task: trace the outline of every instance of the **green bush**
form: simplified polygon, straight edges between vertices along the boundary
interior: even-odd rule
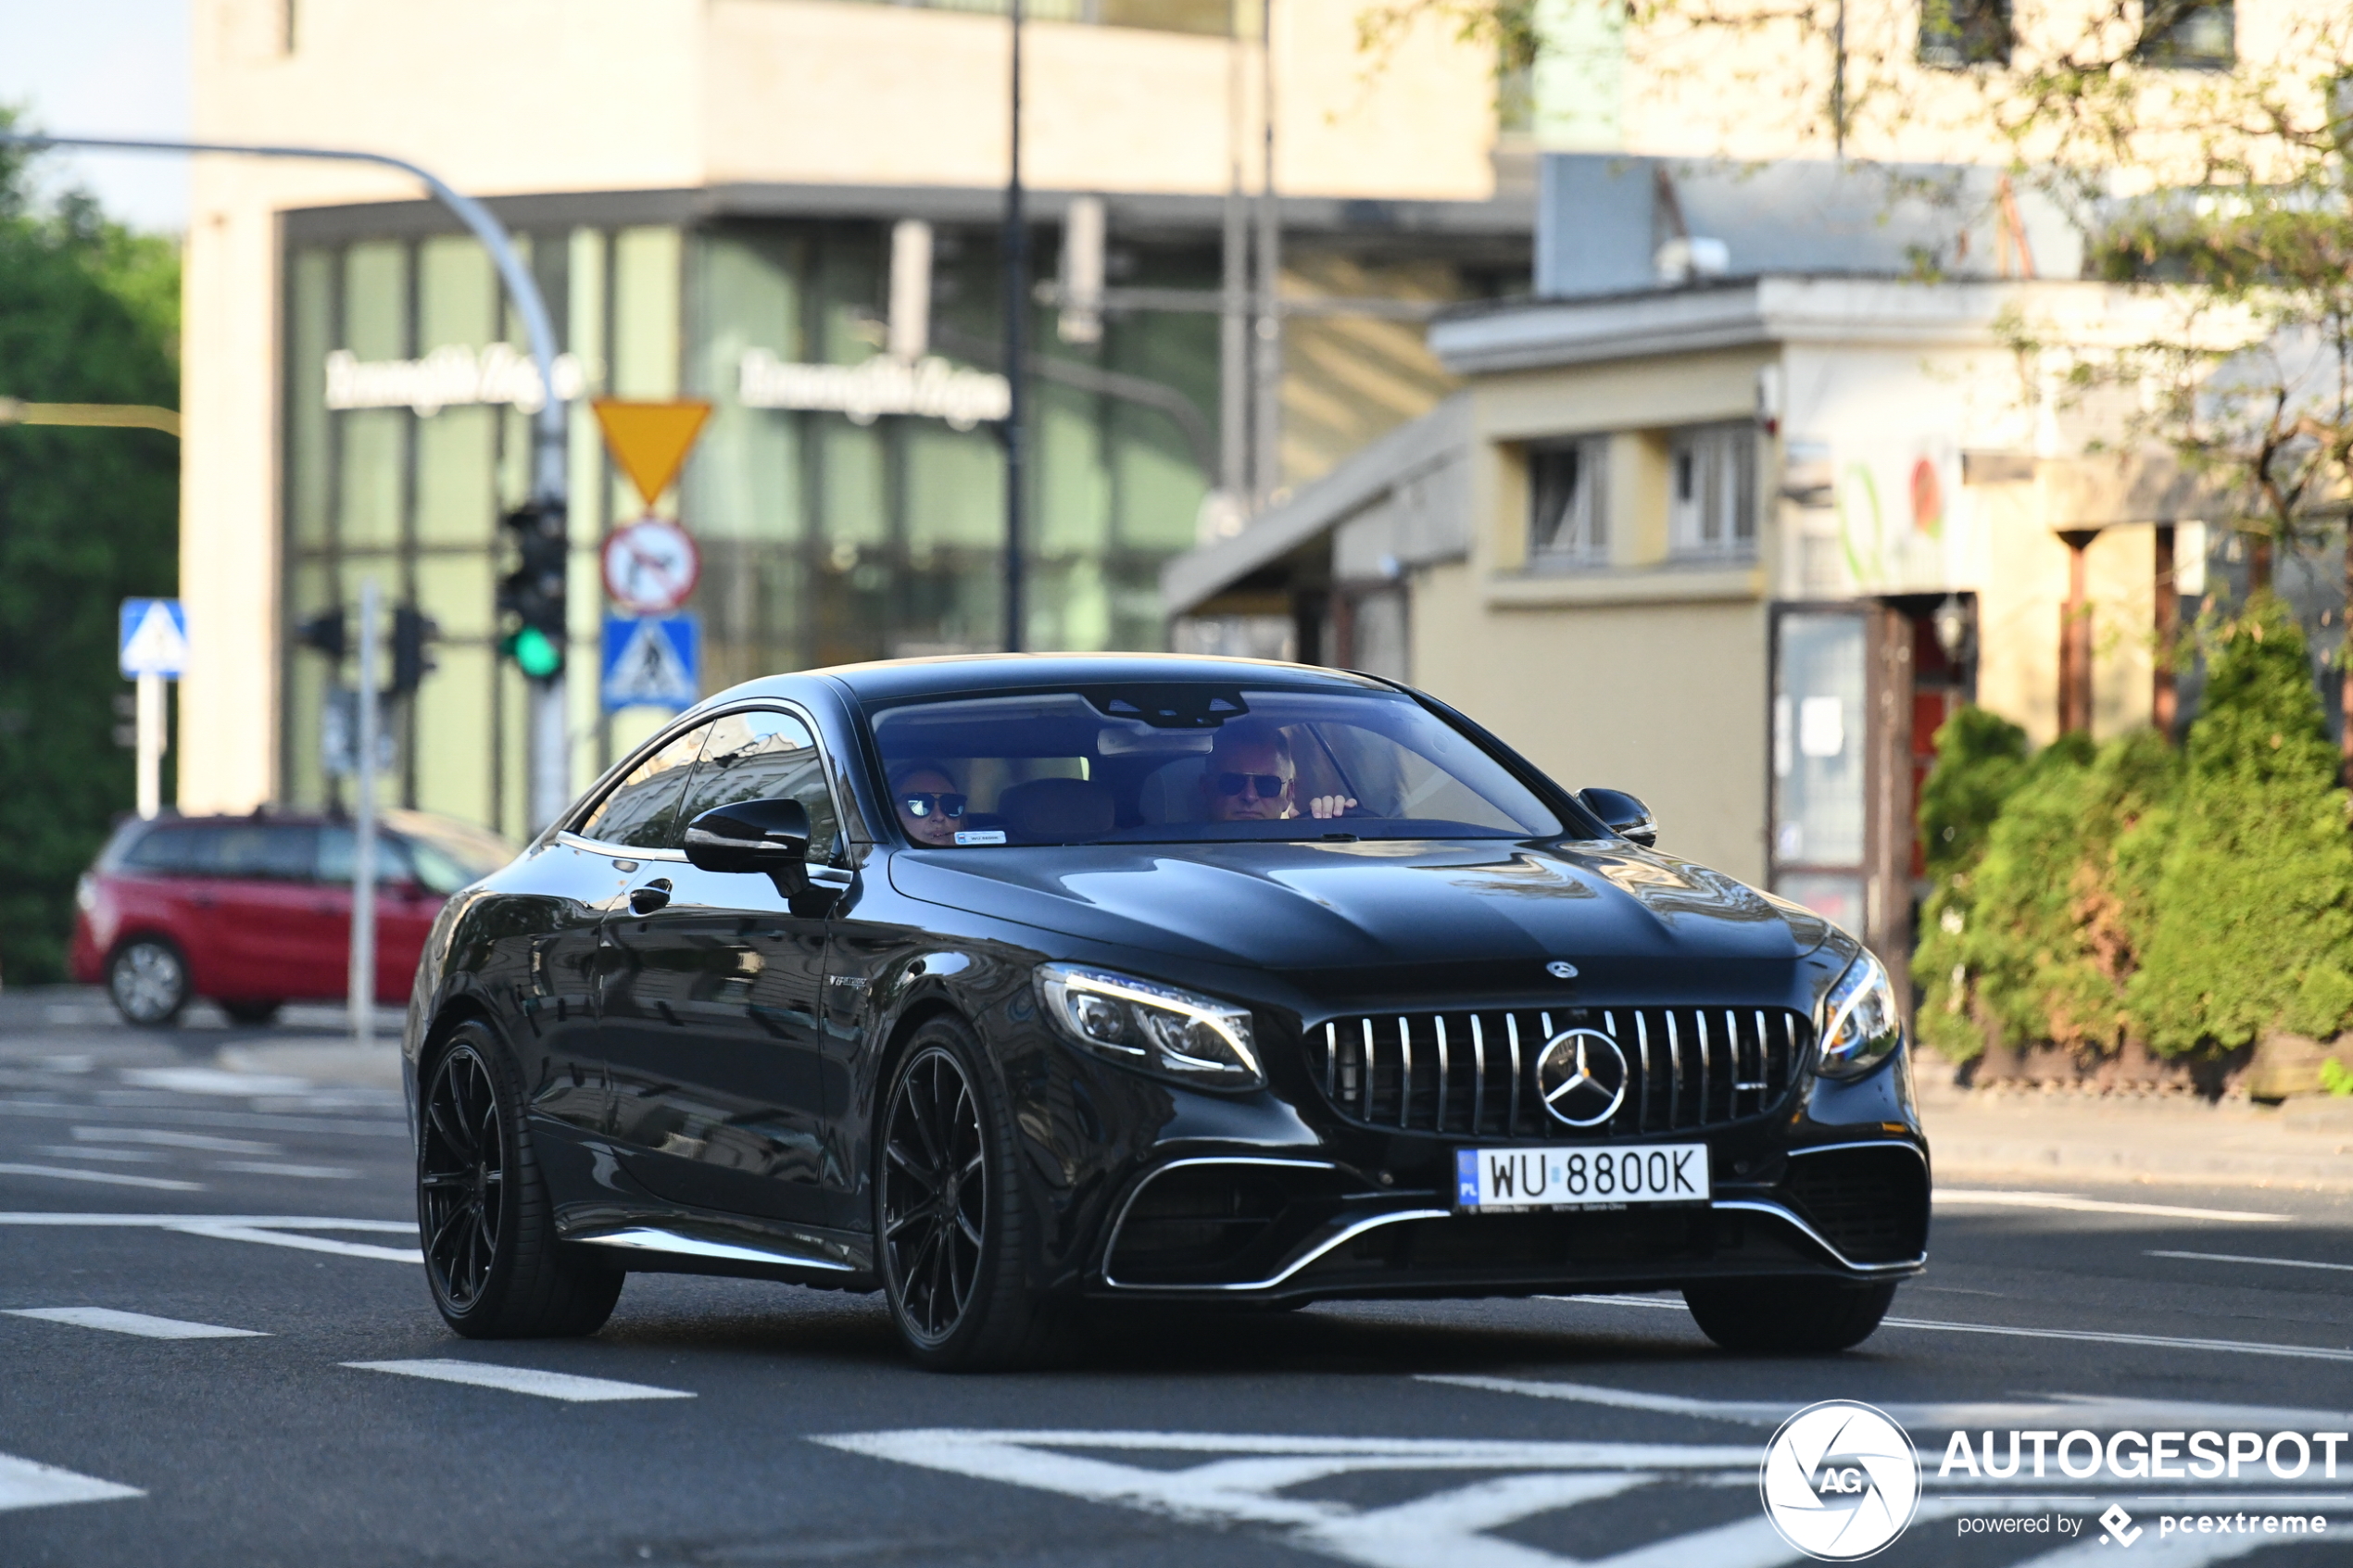
[[[2348,838],[2348,797],[2335,784],[2337,759],[2328,740],[2302,632],[2284,603],[2266,594],[2210,630],[2209,675],[2200,716],[2189,734],[2178,820],[2158,863],[2145,958],[2127,989],[2131,1018],[2154,1050],[2166,1055],[2243,1047],[2274,1025],[2323,1039],[2340,1031],[2353,1009],[2353,838]]]
[[[1940,881],[1972,865],[1983,850],[1985,836],[2004,803],[2024,775],[2030,748],[2025,730],[1982,708],[1971,705],[1957,709],[1939,729],[1934,738],[1938,760],[1921,790],[1918,828],[1928,875]]]
[[[1926,907],[1913,970],[1921,994],[1918,1026],[1926,1042],[1953,1060],[1968,1060],[1984,1049],[1989,1028],[2018,1043],[2046,1042],[2099,1053],[2116,1047],[2126,1025],[2125,989],[2148,927],[2153,888],[2180,776],[2176,756],[2152,733],[2145,730],[2095,749],[2082,734],[2066,735],[2018,768],[2014,784],[1997,804],[1977,860],[1945,875]],[[1935,791],[1948,754],[1940,743],[1940,764],[1922,795]]]

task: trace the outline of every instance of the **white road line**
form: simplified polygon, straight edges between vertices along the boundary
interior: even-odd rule
[[[2199,1426],[2316,1430],[2334,1429],[2353,1422],[2353,1411],[2052,1394],[2032,1401],[1885,1402],[1879,1408],[1913,1431],[1974,1428],[2027,1428],[2057,1423],[2102,1430],[2185,1423]],[[1804,1401],[1716,1400],[1561,1381],[1443,1374],[1416,1375],[1416,1382],[1767,1427],[1780,1425]]]
[[[2158,1258],[2251,1264],[2340,1272],[2353,1272],[2353,1264],[2265,1257],[2220,1254],[2194,1251],[2173,1250],[2150,1250],[2145,1255]]]
[[[70,1132],[77,1141],[160,1146],[248,1156],[261,1156],[280,1153],[280,1145],[157,1129],[94,1126],[75,1126]]]
[[[405,1119],[369,1117],[301,1117],[204,1109],[185,1109],[170,1104],[169,1096],[141,1097],[165,1102],[137,1107],[34,1099],[0,1096],[0,1114],[86,1121],[94,1115],[127,1117],[169,1125],[247,1129],[283,1134],[324,1134],[338,1136],[379,1136],[407,1139],[411,1134]]]
[[[1882,1319],[1881,1329],[1890,1328],[2139,1346],[2180,1349],[2194,1349],[2339,1362],[2353,1362],[2353,1349],[2180,1336],[2148,1336],[2089,1330],[2034,1328],[1892,1317]],[[1678,1299],[1628,1296],[1540,1296],[1544,1300],[1678,1311],[1684,1309]]]
[[[361,1174],[359,1171],[347,1167],[254,1160],[215,1161],[211,1168],[220,1171],[306,1179],[352,1179]]]
[[[0,1174],[40,1177],[171,1191],[205,1191],[203,1184],[175,1179],[141,1176],[110,1172],[8,1162],[0,1164]]]
[[[2095,1199],[2057,1193],[1938,1187],[1931,1196],[1934,1205],[2032,1208],[2081,1212],[2129,1214],[2155,1217],[2245,1223],[2285,1223],[2293,1216],[2276,1213]]]
[[[46,1145],[34,1147],[32,1153],[57,1159],[141,1163],[159,1162],[167,1159],[165,1155],[148,1149],[100,1148],[72,1145]]]
[[[259,1332],[95,1307],[66,1307],[6,1310],[5,1315],[58,1323],[158,1339],[192,1339],[269,1336]]]
[[[0,1512],[62,1504],[137,1498],[145,1495],[142,1490],[8,1455],[0,1453]]]
[[[452,1360],[432,1359],[339,1363],[345,1367],[504,1390],[573,1402],[685,1399],[698,1397],[692,1392],[606,1379]]]
[[[119,1074],[124,1083],[135,1087],[164,1090],[175,1093],[237,1097],[296,1095],[311,1087],[310,1080],[286,1075],[242,1073],[215,1068],[183,1067],[155,1069],[124,1069]]]
[[[220,1215],[143,1215],[88,1213],[0,1212],[0,1225],[38,1225],[159,1229],[208,1237],[417,1265],[422,1262],[422,1250],[343,1241],[305,1234],[314,1230],[353,1230],[416,1236],[414,1222],[301,1217]]]

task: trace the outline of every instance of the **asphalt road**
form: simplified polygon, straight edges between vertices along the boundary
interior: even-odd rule
[[[635,1276],[609,1327],[589,1341],[472,1344],[442,1329],[417,1268],[397,1091],[321,1082],[218,1065],[221,1045],[300,1047],[301,1030],[132,1033],[88,1005],[0,997],[0,1564],[334,1565],[348,1564],[1310,1564],[1757,1568],[1801,1561],[1759,1507],[1758,1460],[1782,1420],[1815,1400],[1868,1400],[1908,1430],[1925,1472],[1910,1528],[1874,1562],[1965,1564],[2353,1561],[2353,1448],[2288,1481],[2250,1461],[2234,1482],[1939,1476],[1954,1430],[2353,1430],[2353,1201],[2230,1188],[2073,1186],[2027,1200],[1987,1182],[1940,1193],[1930,1274],[1904,1288],[1890,1323],[1860,1350],[1828,1361],[1738,1358],[1712,1349],[1672,1298],[1316,1307],[1295,1314],[1110,1321],[1059,1371],[944,1378],[905,1365],[877,1300],[723,1279]],[[2263,1536],[2262,1517],[2327,1518],[2327,1537]],[[2163,1521],[2196,1513],[2256,1522],[2201,1534]]]

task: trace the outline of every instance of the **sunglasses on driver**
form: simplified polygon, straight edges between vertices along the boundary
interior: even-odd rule
[[[910,817],[923,819],[931,816],[935,810],[942,817],[952,820],[963,818],[969,799],[964,794],[947,793],[909,792],[899,796],[899,803]]]
[[[1251,789],[1260,800],[1278,798],[1288,786],[1290,781],[1279,775],[1248,774],[1237,772],[1223,772],[1217,775],[1216,784],[1219,792],[1226,797],[1239,797]]]

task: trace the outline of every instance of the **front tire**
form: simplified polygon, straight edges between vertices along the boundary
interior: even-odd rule
[[[975,1371],[1031,1364],[1044,1359],[1061,1319],[1027,1287],[1022,1265],[1036,1220],[1026,1198],[1015,1160],[1013,1121],[1002,1092],[986,1072],[975,1041],[959,1022],[942,1017],[919,1028],[892,1076],[876,1149],[876,1248],[887,1299],[903,1342],[916,1361],[934,1370]]]
[[[107,990],[124,1020],[139,1027],[162,1028],[176,1024],[193,996],[187,961],[174,944],[159,936],[140,936],[123,944],[109,960]]]
[[[422,1105],[417,1197],[427,1277],[435,1306],[452,1331],[471,1338],[581,1336],[598,1331],[612,1311],[626,1276],[579,1256],[557,1238],[551,1202],[531,1148],[519,1085],[489,1031],[478,1022],[462,1025],[434,1064]]]
[[[1832,1279],[1768,1279],[1687,1286],[1682,1290],[1688,1308],[1701,1330],[1720,1348],[1736,1352],[1765,1354],[1831,1354],[1849,1349],[1872,1336],[1892,1303],[1897,1287],[1894,1282],[1856,1286]]]

